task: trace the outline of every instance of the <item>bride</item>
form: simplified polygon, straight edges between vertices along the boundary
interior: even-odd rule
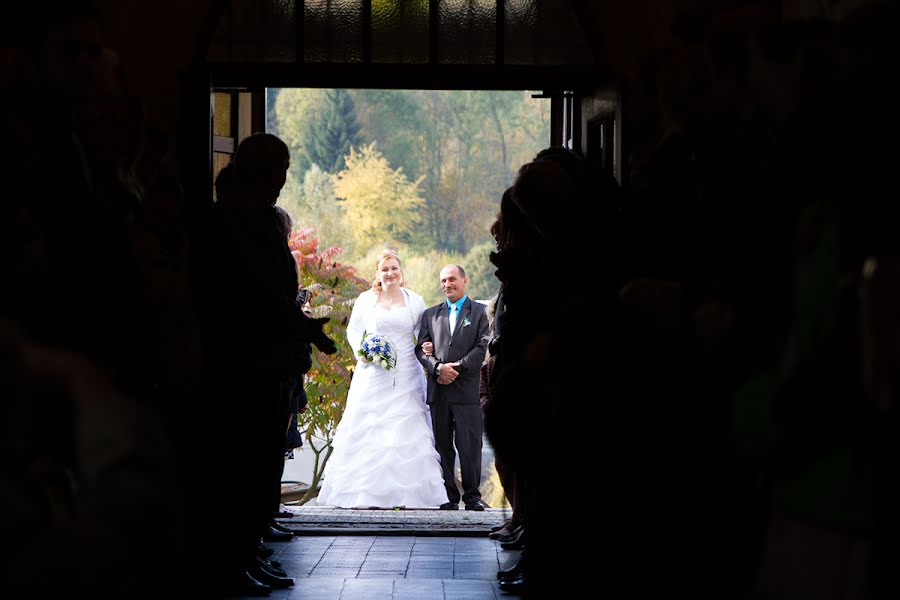
[[[364,334],[378,333],[388,337],[396,352],[396,366],[389,371],[377,364],[360,359],[356,364],[348,395],[346,408],[333,439],[334,451],[324,471],[323,482],[316,504],[349,508],[436,508],[447,501],[438,454],[435,448],[429,410],[426,404],[426,385],[423,370],[414,353],[415,335],[425,307],[422,297],[405,288],[399,255],[387,249],[376,260],[376,277],[371,289],[360,294],[353,307],[347,330],[347,338],[354,353],[361,347]]]

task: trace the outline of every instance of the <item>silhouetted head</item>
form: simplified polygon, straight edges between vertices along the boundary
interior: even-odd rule
[[[571,210],[579,200],[579,186],[562,162],[554,160],[537,160],[521,166],[511,196],[512,202],[521,214],[523,223],[541,237],[548,237],[562,232],[572,215]]]
[[[513,187],[509,187],[503,194],[501,200],[501,208],[496,220],[491,229],[496,241],[498,251],[510,250],[525,245],[529,239],[533,239],[537,234],[513,199]]]
[[[275,206],[274,210],[276,214],[277,222],[280,232],[285,239],[290,237],[293,226],[293,222],[289,213],[281,206]]]
[[[505,238],[505,234],[503,230],[503,218],[502,211],[497,213],[496,217],[490,228],[490,232],[496,243],[498,249],[502,249]],[[508,194],[510,190],[504,191],[504,197]]]
[[[265,205],[273,206],[286,180],[286,175],[290,162],[290,154],[287,146],[279,137],[266,133],[259,133],[244,139],[239,145],[234,158],[234,168],[235,182],[240,189]]]

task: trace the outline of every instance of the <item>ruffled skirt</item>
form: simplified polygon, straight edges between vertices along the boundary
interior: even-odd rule
[[[321,489],[316,504],[349,508],[436,508],[448,500],[443,482],[439,455],[435,449],[429,409],[425,402],[425,382],[421,367],[410,352],[402,356],[395,371],[386,371],[378,365],[358,363],[349,391],[346,410],[338,426],[333,442],[333,452],[326,466]]]

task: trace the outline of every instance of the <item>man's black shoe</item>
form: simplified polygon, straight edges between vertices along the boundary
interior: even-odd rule
[[[280,562],[278,566],[277,566],[271,562],[257,557],[255,560],[254,567],[264,570],[273,575],[280,577],[287,577],[287,573],[280,567]]]
[[[289,534],[293,536],[295,532],[289,528],[282,525],[276,522],[272,522],[270,525],[272,528],[278,531]]]
[[[294,580],[290,578],[278,576],[271,573],[265,569],[259,566],[254,566],[249,572],[251,577],[261,583],[275,589],[283,589],[294,585]]]
[[[500,581],[499,586],[503,591],[515,594],[523,594],[526,588],[525,577],[520,575],[518,577],[510,579],[504,579]]]
[[[440,511],[441,510],[458,510],[459,506],[458,502],[454,503],[455,502],[447,502],[439,506]]]
[[[481,511],[485,511],[485,504],[481,500],[477,500],[470,503],[465,503],[465,510]]]
[[[497,573],[497,577],[499,580],[512,579],[518,578],[522,573],[523,569],[522,565],[522,561],[521,559],[511,567],[507,569],[499,570]]]
[[[284,542],[291,541],[294,537],[292,533],[288,533],[280,531],[270,526],[265,529],[263,539],[268,542]]]

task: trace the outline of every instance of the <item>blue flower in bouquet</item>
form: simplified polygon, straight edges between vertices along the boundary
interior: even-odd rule
[[[396,367],[397,356],[393,343],[386,335],[375,333],[367,334],[364,332],[361,346],[357,352],[358,356],[364,360],[378,365],[388,371]]]

